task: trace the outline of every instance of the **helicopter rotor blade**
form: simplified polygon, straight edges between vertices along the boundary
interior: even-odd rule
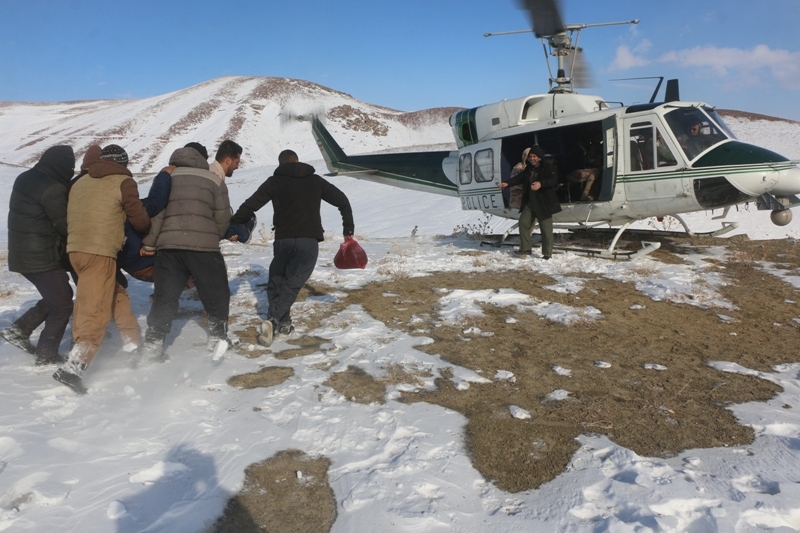
[[[594,87],[595,85],[590,65],[585,59],[581,48],[578,48],[571,51],[567,61],[572,65],[572,56],[574,53],[574,65],[570,74],[574,86],[580,88]]]
[[[566,31],[561,14],[561,4],[560,0],[519,0],[522,7],[528,11],[533,27],[536,38],[547,37]]]

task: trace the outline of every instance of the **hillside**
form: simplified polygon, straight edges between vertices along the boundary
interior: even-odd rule
[[[198,141],[213,149],[222,139],[231,138],[245,147],[242,169],[275,165],[278,152],[287,148],[295,150],[306,160],[316,160],[319,156],[307,122],[309,114],[325,112],[330,130],[348,153],[362,153],[401,149],[446,149],[455,147],[447,118],[458,108],[438,108],[404,112],[362,102],[345,93],[303,80],[269,77],[222,77],[168,94],[137,100],[112,100],[39,103],[0,102],[0,164],[27,167],[34,163],[47,147],[57,144],[71,144],[80,158],[89,145],[115,143],[123,145],[131,156],[131,169],[135,172],[152,172],[162,167],[173,150],[191,141]],[[800,123],[733,110],[719,110],[741,139],[767,147],[786,146],[785,156],[800,159]],[[755,139],[748,136],[748,131],[759,131]]]
[[[318,153],[305,121],[308,114],[326,111],[331,129],[353,152],[411,145],[453,144],[447,120],[454,108],[431,109],[408,113],[360,102],[349,95],[323,86],[301,80],[265,77],[223,77],[168,94],[139,100],[111,100],[50,103],[22,103],[0,102],[0,162],[29,167],[47,147],[58,144],[72,145],[79,156],[92,144],[122,144],[131,156],[131,168],[136,172],[154,171],[164,165],[173,150],[194,140],[213,148],[225,138],[234,139],[246,148],[242,168],[273,165],[280,151],[288,147],[310,157]]]

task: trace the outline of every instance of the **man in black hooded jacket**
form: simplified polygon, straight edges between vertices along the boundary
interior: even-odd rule
[[[320,211],[321,200],[338,208],[342,216],[344,241],[351,240],[354,232],[353,216],[349,201],[342,191],[316,174],[312,166],[299,162],[297,154],[289,149],[279,153],[279,165],[272,176],[265,181],[250,198],[245,201],[231,219],[231,224],[243,224],[250,220],[259,209],[269,202],[273,201],[275,235],[273,259],[270,265],[267,292],[269,304],[268,319],[262,325],[262,333],[258,340],[263,344],[271,343],[274,332],[283,335],[291,334],[294,329],[291,319],[290,310],[301,288],[313,273],[318,255],[319,242],[324,240]]]
[[[543,259],[549,260],[553,253],[554,241],[552,215],[562,210],[555,191],[558,184],[558,177],[553,165],[545,160],[545,151],[539,146],[534,144],[528,152],[526,165],[524,170],[505,182],[499,184],[500,189],[520,184],[524,184],[519,221],[520,247],[516,254],[522,256],[530,256],[532,252],[532,245],[531,232],[534,221],[538,220],[541,231]]]
[[[34,285],[43,298],[20,317],[8,328],[0,331],[0,335],[9,342],[36,356],[36,365],[61,362],[58,349],[73,310],[73,293],[62,259],[65,251],[67,231],[67,200],[69,183],[74,174],[75,158],[73,150],[70,146],[55,146],[46,150],[36,165],[31,169],[19,175],[14,183],[9,204],[8,229],[8,267],[10,271],[20,273]],[[44,321],[45,325],[35,349],[31,345],[29,338],[34,330]]]

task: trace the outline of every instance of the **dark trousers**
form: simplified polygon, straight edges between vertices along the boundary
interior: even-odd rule
[[[167,249],[158,251],[153,271],[154,291],[154,301],[147,319],[148,327],[144,341],[163,341],[171,328],[172,321],[178,309],[180,296],[191,276],[193,278],[200,298],[208,315],[209,336],[223,338],[227,336],[227,323],[229,314],[230,292],[224,259],[220,252],[203,252]]]
[[[37,357],[51,358],[58,355],[58,349],[73,310],[73,293],[66,270],[60,269],[48,272],[23,274],[38,290],[43,299],[13,323],[28,337],[44,321],[45,326],[39,338],[35,353]]]
[[[523,207],[519,220],[520,246],[520,251],[531,251],[532,247],[531,229],[535,220],[538,220],[540,228],[542,240],[542,253],[544,257],[551,257],[554,245],[553,223],[552,216],[548,212],[540,194],[530,193],[527,205]]]
[[[319,249],[319,242],[314,238],[286,238],[274,241],[274,256],[269,268],[269,280],[267,286],[267,291],[269,306],[268,317],[279,326],[291,324],[290,310],[300,290],[311,275],[316,265]]]

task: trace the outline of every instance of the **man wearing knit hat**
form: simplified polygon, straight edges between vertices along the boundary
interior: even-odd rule
[[[531,229],[535,220],[538,220],[542,237],[542,256],[546,261],[551,257],[554,243],[552,215],[562,210],[555,192],[558,182],[558,177],[553,166],[544,160],[545,152],[539,145],[533,145],[527,155],[527,163],[525,169],[507,181],[500,184],[500,189],[519,184],[524,184],[519,220],[520,248],[516,253],[521,256],[531,256],[532,250]]]
[[[122,337],[125,351],[134,351],[141,343],[141,335],[138,323],[132,312],[127,292],[116,280],[116,258],[124,240],[124,222],[126,218],[137,231],[147,232],[150,227],[150,219],[139,197],[137,185],[127,167],[128,157],[124,149],[113,144],[103,148],[99,160],[89,166],[88,173],[76,181],[71,187],[67,209],[67,252],[78,279],[73,324],[73,338],[75,343],[68,355],[66,363],[53,374],[54,379],[68,386],[81,395],[87,393],[82,381],[83,373],[98,351],[109,321],[113,317]]]

